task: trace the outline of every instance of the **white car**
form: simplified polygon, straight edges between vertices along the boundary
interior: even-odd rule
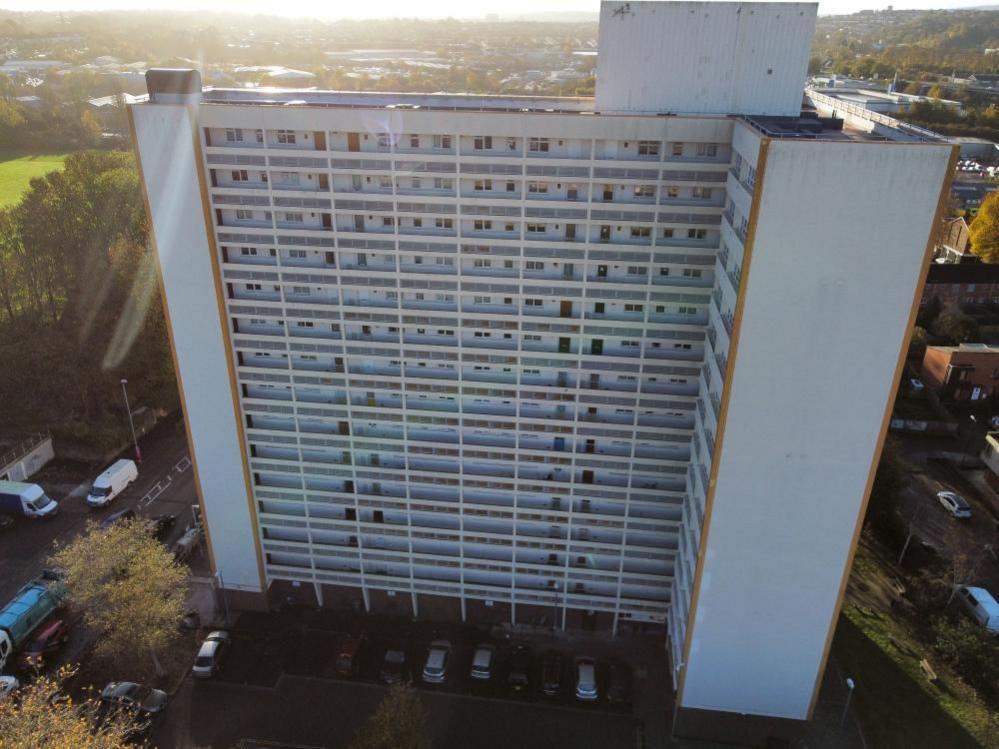
[[[575,658],[576,677],[575,696],[577,700],[585,702],[594,702],[598,700],[599,695],[596,672],[596,665],[593,659],[586,657],[579,657]]]
[[[201,678],[209,678],[214,676],[218,671],[230,643],[230,638],[228,633],[224,631],[213,631],[207,635],[200,648],[192,669],[193,676]]]
[[[0,702],[4,701],[16,690],[20,687],[19,681],[15,677],[7,675],[0,675]]]
[[[971,508],[965,499],[955,492],[945,491],[936,493],[937,498],[940,503],[953,517],[963,519],[970,518],[972,514]]]
[[[451,642],[444,640],[436,640],[431,643],[422,674],[422,678],[425,683],[436,684],[443,683],[446,679],[448,663],[451,650]]]

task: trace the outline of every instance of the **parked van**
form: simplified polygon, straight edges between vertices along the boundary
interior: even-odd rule
[[[86,501],[88,505],[93,508],[106,506],[131,483],[136,480],[138,473],[137,467],[134,461],[126,459],[117,461],[98,476],[90,490]]]
[[[971,617],[981,626],[990,632],[999,634],[999,604],[988,590],[979,587],[963,586],[958,589],[958,598],[962,603]]]

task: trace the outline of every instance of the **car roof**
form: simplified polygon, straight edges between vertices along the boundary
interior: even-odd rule
[[[991,616],[999,616],[999,604],[988,590],[984,588],[972,586],[964,586],[963,590],[967,591],[986,612]]]
[[[217,651],[220,644],[218,640],[206,639],[202,644],[198,652],[198,657],[213,657]]]

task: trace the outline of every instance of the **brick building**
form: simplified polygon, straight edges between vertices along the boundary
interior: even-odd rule
[[[957,304],[964,306],[979,306],[991,304],[999,304],[999,264],[976,263],[935,263],[930,266],[920,305],[925,306],[935,297],[944,305]]]
[[[968,343],[957,346],[927,346],[922,365],[922,377],[926,385],[941,391],[942,397],[960,401],[979,401],[994,395],[999,378],[999,346],[977,343]]]

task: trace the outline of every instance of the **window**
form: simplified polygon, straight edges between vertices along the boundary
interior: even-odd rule
[[[440,228],[449,229],[453,228],[453,219],[447,218],[435,218],[435,224],[436,228]]]
[[[418,135],[410,135],[409,142],[410,148],[417,149],[420,147],[420,139]]]
[[[252,291],[258,291],[262,290],[262,285],[258,283],[250,283],[246,285],[246,289]]]
[[[502,267],[509,269],[513,269],[514,267],[514,261],[510,260],[504,260],[504,266]]]
[[[693,187],[691,193],[694,199],[710,200],[713,192],[712,188],[704,187]]]
[[[506,140],[508,150],[516,150],[517,144],[516,138],[508,137]]]
[[[679,198],[679,188],[675,186],[668,186],[666,189],[666,194],[667,198],[671,199],[675,199]]]
[[[641,344],[637,341],[624,340],[620,342],[622,347],[637,347]]]
[[[434,178],[434,189],[444,189],[449,190],[453,188],[453,183],[452,179],[448,178]]]
[[[642,312],[645,307],[641,304],[631,304],[627,303],[623,306],[626,312]]]
[[[264,143],[264,131],[261,129],[256,129],[255,132],[255,136],[256,142],[260,143]]]
[[[235,214],[237,220],[252,220],[254,217],[254,213],[252,210],[242,209],[236,209]]]
[[[529,152],[549,152],[550,142],[548,138],[529,138]]]
[[[655,141],[644,141],[640,140],[638,143],[638,155],[658,156],[659,152],[659,142]]]
[[[671,152],[673,157],[682,157],[684,154],[684,143],[673,143]]]
[[[421,179],[419,178],[411,178],[410,182],[411,188],[416,189],[420,189],[422,184]]]
[[[674,228],[663,228],[663,237],[668,239],[674,237]]]
[[[685,268],[683,271],[683,276],[690,278],[702,278],[702,270],[700,269]]]
[[[630,232],[630,236],[635,238],[650,237],[651,235],[651,227],[631,227]]]
[[[379,185],[380,189],[391,190],[392,188],[392,182],[391,177],[387,176],[379,176]]]
[[[678,313],[682,315],[697,315],[697,308],[690,306],[678,306]]]
[[[413,227],[415,228],[419,228],[423,227],[422,218],[414,218],[412,222]]]
[[[474,220],[474,229],[479,231],[492,229],[492,220]]]
[[[639,275],[644,276],[647,272],[647,268],[643,266],[627,266],[627,275]]]
[[[448,257],[438,256],[435,259],[435,264],[439,265],[452,266],[453,264],[453,259]]]
[[[304,223],[304,216],[300,213],[284,212],[282,215],[282,219],[287,222],[294,223]]]
[[[311,321],[296,321],[296,327],[303,328],[313,328],[315,324]]]
[[[718,145],[714,143],[699,143],[697,146],[697,155],[705,157],[716,157],[718,152]]]
[[[226,142],[243,142],[243,133],[242,129],[226,128]]]
[[[669,276],[670,274],[670,269],[667,267],[663,267],[659,269],[659,272],[660,276]]]
[[[277,142],[281,144],[296,144],[296,133],[292,130],[277,130]]]
[[[440,149],[451,149],[451,135],[433,135],[433,147]]]
[[[490,259],[478,259],[478,258],[474,260],[474,267],[491,267],[492,264]]]
[[[310,288],[306,286],[293,286],[292,289],[293,293],[309,295],[311,292]]]
[[[473,143],[474,150],[492,150],[492,136],[475,136]]]
[[[231,177],[233,181],[248,181],[248,175],[247,170],[232,170]]]
[[[289,250],[289,257],[294,258],[305,258],[307,255],[307,251],[302,250],[291,249],[293,250]]]
[[[394,217],[382,217],[382,225],[385,227],[390,227],[394,226]]]
[[[543,305],[543,299],[524,299],[525,306],[537,306],[539,307]]]
[[[546,230],[546,225],[544,224],[528,223],[526,226],[526,231],[529,233],[544,233]]]
[[[516,188],[516,183],[512,181],[508,181],[506,184],[506,191],[509,192],[515,192]]]
[[[706,238],[707,232],[705,229],[688,229],[687,238],[689,239],[702,240]]]
[[[491,304],[491,297],[485,296],[474,296],[474,304]]]
[[[544,182],[532,181],[528,183],[528,193],[548,193],[548,183]]]
[[[643,197],[654,198],[655,194],[655,185],[639,185],[634,188],[634,197]]]
[[[540,261],[526,261],[526,270],[537,270],[539,271],[544,270],[545,263]]]
[[[378,135],[377,146],[380,149],[389,149],[391,145],[391,140],[389,135],[385,134]]]
[[[479,191],[488,191],[492,190],[492,179],[478,179],[474,181],[474,190]]]

